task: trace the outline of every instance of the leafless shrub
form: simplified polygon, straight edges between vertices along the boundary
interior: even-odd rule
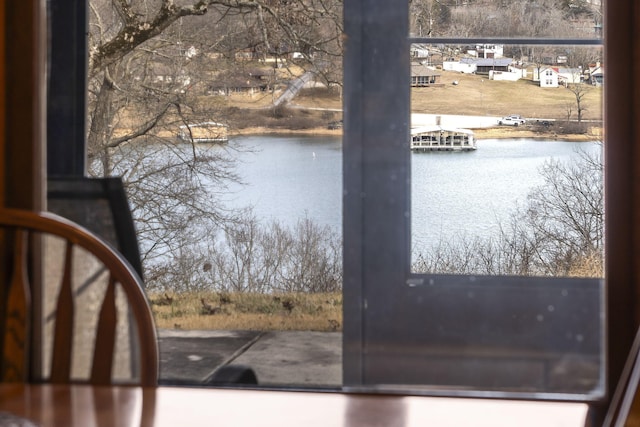
[[[214,267],[211,271],[208,280],[214,288],[234,292],[331,292],[341,289],[341,250],[339,237],[327,227],[321,227],[308,218],[301,219],[292,229],[287,229],[277,222],[261,227],[254,217],[250,217],[226,230],[224,239],[211,253]]]
[[[329,228],[317,225],[310,218],[303,218],[290,229],[275,221],[265,225],[260,224],[250,213],[242,219],[225,225],[224,230],[210,231],[203,230],[197,236],[198,245],[185,246],[179,256],[174,256],[171,261],[159,265],[150,276],[147,284],[151,289],[178,292],[218,291],[222,294],[242,292],[262,293],[285,292],[300,292],[311,293],[340,291],[342,286],[341,238]]]
[[[583,122],[569,121],[558,121],[553,127],[553,131],[559,134],[587,134],[589,127],[588,123]]]
[[[540,170],[545,183],[531,191],[524,206],[518,207],[507,223],[500,224],[500,231],[497,237],[485,239],[473,239],[461,238],[439,242],[435,247],[418,255],[413,266],[413,271],[449,274],[574,276],[601,277],[603,272],[602,258],[603,254],[604,222],[602,175],[602,164],[600,156],[582,153],[575,163],[567,164],[554,160],[547,161]]]

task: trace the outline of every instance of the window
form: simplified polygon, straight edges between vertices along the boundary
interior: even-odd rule
[[[409,52],[412,43],[441,47],[450,44],[452,53],[458,47],[480,45],[490,36],[491,42],[522,51],[533,45],[541,53],[556,46],[601,46],[601,40],[591,32],[575,38],[546,39],[535,33],[512,38],[496,32],[476,33],[466,38],[440,38],[418,25],[416,35],[409,36],[409,4],[373,7],[356,0],[345,3],[345,25],[347,36],[345,67],[345,109],[344,171],[345,307],[344,369],[345,387],[358,390],[406,391],[442,394],[516,396],[598,400],[605,394],[604,303],[603,279],[594,278],[532,277],[414,273],[411,264],[411,160],[406,146],[409,139],[411,93],[405,77],[409,72]],[[488,63],[478,62],[478,72],[488,72],[502,62],[493,57]]]
[[[453,302],[468,298],[470,282],[474,280],[481,284],[500,284],[501,279],[494,277],[454,276],[413,276],[409,269],[410,250],[407,217],[409,202],[409,174],[407,154],[400,149],[408,137],[409,97],[408,47],[412,42],[427,41],[428,29],[409,40],[407,10],[375,2],[376,8],[363,1],[346,1],[345,11],[348,41],[354,48],[346,60],[345,95],[347,111],[344,173],[347,178],[345,192],[345,300],[348,317],[345,322],[345,385],[349,388],[372,390],[380,383],[385,383],[398,390],[401,380],[391,378],[397,367],[419,359],[422,354],[414,345],[418,340],[408,333],[425,324],[420,301],[427,286],[445,283],[462,290]],[[608,7],[608,19],[616,23],[616,33],[607,34],[608,63],[621,65],[609,68],[606,105],[608,117],[607,163],[616,166],[607,170],[607,186],[616,190],[608,193],[607,212],[617,220],[607,223],[607,306],[616,308],[607,310],[607,376],[599,368],[596,388],[579,391],[576,398],[562,394],[561,398],[598,399],[605,388],[610,389],[619,372],[635,328],[633,319],[636,308],[630,301],[635,288],[633,268],[636,255],[631,237],[635,231],[635,212],[631,204],[635,167],[629,160],[633,158],[634,125],[635,109],[630,95],[636,73],[629,52],[633,52],[632,22],[633,0],[616,2],[616,8]],[[544,44],[599,45],[598,39],[544,40],[537,39],[515,40],[499,38],[499,44]],[[555,279],[536,280],[540,290],[553,291]],[[402,316],[405,301],[415,309],[415,318]],[[509,278],[502,286],[519,285],[527,279]],[[433,39],[428,41],[458,44],[460,39]],[[599,293],[600,281],[586,283],[594,292]],[[469,40],[483,44],[482,34],[474,34]],[[602,313],[599,308],[606,302],[601,301],[589,314]],[[474,391],[481,392],[484,387],[476,384]],[[606,350],[601,348],[595,352],[601,356]],[[577,286],[572,280],[566,286]],[[475,372],[485,369],[478,365]]]

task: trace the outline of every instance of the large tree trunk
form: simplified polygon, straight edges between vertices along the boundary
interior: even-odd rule
[[[110,172],[109,156],[105,150],[108,150],[108,142],[111,138],[113,130],[112,125],[114,114],[112,103],[114,96],[115,87],[110,77],[109,69],[103,73],[103,77],[96,98],[94,107],[90,114],[90,125],[88,137],[88,159],[89,163],[99,157],[102,164],[102,176],[108,176]]]

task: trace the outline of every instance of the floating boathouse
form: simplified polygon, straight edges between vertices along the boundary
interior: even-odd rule
[[[476,150],[476,143],[474,137],[473,131],[466,129],[445,128],[441,126],[436,125],[434,126],[428,126],[413,128],[411,130],[411,150],[420,152],[433,151],[469,151]]]
[[[178,134],[178,138],[183,141],[204,142],[202,143],[213,142],[228,142],[228,127],[226,124],[215,122],[203,122],[201,123],[189,124],[180,126]]]

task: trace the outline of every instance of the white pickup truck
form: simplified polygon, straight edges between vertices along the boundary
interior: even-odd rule
[[[525,124],[527,122],[519,115],[510,115],[502,118],[498,120],[498,124],[500,125],[517,126]]]

